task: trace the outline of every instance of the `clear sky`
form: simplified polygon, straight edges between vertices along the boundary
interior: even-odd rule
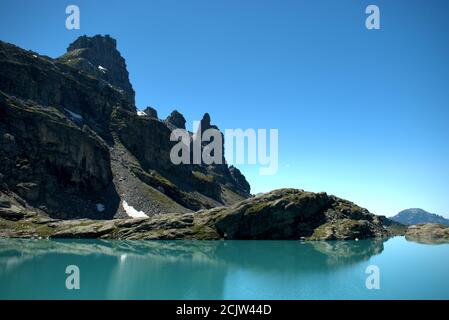
[[[392,215],[405,208],[417,207],[449,217],[449,0],[370,1],[358,0],[294,0],[199,0],[117,1],[85,0],[62,1],[0,0],[0,39],[54,57],[63,54],[69,43],[81,35],[109,34],[117,39],[119,49],[126,60],[139,107],[154,106],[163,119],[175,108],[184,114],[190,126],[206,112],[210,112],[213,122],[221,128],[279,128],[279,172],[273,176],[259,176],[257,166],[240,166],[256,193],[282,187],[294,187],[314,191],[325,191],[351,200],[377,214]],[[81,29],[68,31],[65,27],[65,7],[70,4],[79,5],[81,12]],[[366,30],[365,25],[365,8],[370,4],[378,5],[381,13],[381,30]]]

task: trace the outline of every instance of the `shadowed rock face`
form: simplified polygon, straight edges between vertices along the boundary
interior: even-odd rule
[[[176,110],[175,110],[166,118],[165,122],[172,126],[173,128],[186,129],[185,125],[186,123],[186,121],[183,115]]]
[[[152,107],[148,106],[150,107],[148,107],[143,110],[146,115],[152,118],[158,119],[158,115],[157,110]]]
[[[63,114],[54,109],[25,104],[23,101],[8,97],[0,92],[0,110],[1,116],[0,131],[0,171],[3,176],[4,189],[9,189],[24,199],[32,206],[39,207],[48,212],[61,211],[60,217],[69,217],[112,218],[114,214],[99,213],[89,209],[94,208],[97,200],[107,195],[111,197],[111,201],[116,195],[108,190],[112,180],[109,150],[105,143],[93,132],[86,127],[81,128],[68,121]]]
[[[147,116],[139,116],[134,102],[134,92],[130,83],[125,62],[116,48],[116,41],[108,36],[82,36],[70,45],[66,54],[56,60],[0,41],[0,190],[10,197],[20,197],[25,204],[24,210],[40,210],[54,218],[73,219],[77,218],[106,219],[128,216],[123,205],[125,201],[132,207],[149,215],[176,212],[183,213],[235,203],[249,196],[249,188],[241,181],[246,181],[243,176],[232,175],[227,165],[216,166],[196,165],[173,165],[170,160],[170,151],[174,143],[170,141],[171,130],[176,126],[185,127],[185,118],[175,111],[170,122],[159,121],[155,108],[146,109]]]
[[[314,193],[293,189],[281,189],[242,201],[230,207],[220,207],[193,213],[160,215],[149,218],[120,220],[98,221],[81,220],[63,221],[43,220],[39,215],[27,215],[19,220],[8,217],[6,213],[0,221],[0,237],[33,237],[125,239],[132,240],[154,240],[158,239],[171,240],[189,239],[204,240],[217,240],[221,239],[236,240],[296,240],[300,239],[317,240],[348,240],[370,238],[384,238],[392,235],[378,218],[367,211],[347,201],[322,193]]]
[[[240,171],[240,170],[233,166],[229,166],[229,171],[239,188],[248,194],[250,193],[250,185],[247,181],[243,174]]]
[[[406,239],[412,241],[423,243],[432,244],[445,243],[449,243],[449,227],[445,225],[437,224],[421,224],[417,225],[409,226],[405,235]]]

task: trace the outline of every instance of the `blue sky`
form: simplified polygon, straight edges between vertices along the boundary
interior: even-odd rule
[[[240,166],[256,193],[282,187],[294,187],[314,191],[325,191],[351,200],[378,214],[392,215],[405,208],[418,207],[449,217],[449,25],[449,2],[444,0],[379,1],[329,0],[286,1],[282,0],[214,0],[108,1],[0,0],[0,39],[54,57],[63,54],[68,44],[81,35],[109,34],[117,39],[119,49],[126,60],[139,107],[154,106],[163,119],[175,108],[185,115],[189,126],[205,112],[211,113],[213,122],[221,128],[279,128],[279,172],[273,176],[259,176],[257,166]],[[70,4],[79,5],[81,12],[81,29],[69,31],[65,27],[65,7]],[[365,25],[365,7],[370,4],[378,5],[381,12],[381,30],[366,30]]]

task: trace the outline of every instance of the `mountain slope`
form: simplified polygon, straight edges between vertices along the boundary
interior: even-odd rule
[[[390,218],[391,220],[407,225],[431,223],[449,225],[449,219],[445,219],[444,217],[434,214],[428,212],[422,209],[414,208],[410,209],[407,209],[400,212],[395,216]]]
[[[108,36],[84,37],[75,41],[61,58],[53,59],[0,41],[0,237],[25,237],[143,239],[281,239],[344,240],[391,236],[393,223],[384,217],[374,215],[349,201],[322,193],[314,193],[293,189],[280,189],[253,198],[250,194],[250,185],[238,169],[226,164],[187,164],[175,165],[170,159],[170,152],[177,141],[171,141],[170,137],[174,129],[184,130],[185,146],[192,145],[197,134],[185,130],[186,119],[176,110],[165,120],[158,119],[156,109],[148,108],[143,111],[137,111],[125,61],[116,48],[116,41]],[[219,130],[212,122],[209,114],[205,113],[201,121],[201,133],[208,129]],[[200,152],[206,147],[204,142],[199,144]]]
[[[16,216],[12,213],[0,220],[0,237],[89,238],[139,240],[177,240],[181,239],[210,240],[226,239],[237,240],[346,240],[389,237],[393,234],[384,226],[385,218],[373,215],[366,210],[348,201],[323,193],[315,193],[292,189],[281,189],[244,200],[228,207],[221,207],[190,213],[172,213],[141,219],[120,219],[101,221],[95,220],[79,220],[61,221],[45,219],[35,214],[21,212],[19,205],[10,203],[10,208],[15,207]],[[9,212],[6,208],[2,212]]]
[[[138,114],[134,101],[134,91],[130,82],[125,62],[116,47],[116,41],[108,36],[82,36],[69,46],[66,54],[56,60],[0,41],[0,195],[12,201],[17,200],[32,210],[42,212],[54,218],[73,219],[79,218],[104,219],[130,216],[130,211],[141,212],[148,216],[173,212],[188,212],[236,203],[250,195],[249,184],[237,169],[224,165],[174,165],[170,160],[170,151],[175,142],[170,141],[172,126],[152,115]]]

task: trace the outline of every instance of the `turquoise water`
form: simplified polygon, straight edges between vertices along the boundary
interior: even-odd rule
[[[401,236],[385,241],[368,240],[358,241],[315,242],[309,243],[294,241],[139,241],[66,240],[57,241],[0,239],[0,299],[449,299],[449,245],[427,245],[408,242]],[[70,290],[66,289],[66,268],[69,264],[79,267],[80,290]],[[365,272],[368,265],[376,265],[379,269],[379,289],[368,290],[365,283],[368,276]]]

